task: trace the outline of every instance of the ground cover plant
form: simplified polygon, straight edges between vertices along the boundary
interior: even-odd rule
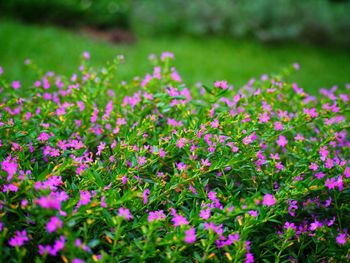
[[[1,103],[0,108],[1,161],[0,180],[0,262],[121,262],[158,260],[165,262],[344,262],[349,259],[349,182],[350,178],[349,157],[349,85],[339,92],[336,88],[322,89],[319,97],[310,96],[296,83],[288,83],[288,75],[300,68],[297,63],[285,69],[278,75],[264,75],[237,89],[225,80],[217,80],[212,85],[188,87],[172,64],[174,57],[173,53],[165,52],[159,57],[150,55],[153,71],[141,78],[133,78],[114,86],[112,79],[124,59],[122,55],[104,66],[96,68],[89,64],[90,54],[86,52],[77,72],[71,76],[62,76],[40,70],[30,60],[25,63],[39,74],[33,85],[22,85],[21,81],[6,77],[6,68],[0,68]],[[137,91],[124,97],[125,90]]]

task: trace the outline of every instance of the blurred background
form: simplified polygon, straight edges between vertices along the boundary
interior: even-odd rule
[[[0,0],[0,66],[4,67],[9,78],[20,79],[30,84],[34,77],[22,63],[29,58],[44,69],[54,71],[60,74],[71,74],[77,69],[83,51],[90,51],[93,65],[100,65],[120,54],[125,54],[126,64],[121,67],[117,74],[119,80],[128,80],[137,75],[142,76],[152,68],[147,60],[149,54],[159,54],[163,51],[170,51],[175,53],[175,65],[186,83],[193,84],[199,81],[210,86],[215,80],[225,79],[235,86],[243,85],[252,77],[259,78],[261,74],[276,72],[297,61],[301,66],[301,71],[291,78],[306,90],[315,94],[319,88],[337,85],[342,89],[350,80],[350,0],[157,0]]]

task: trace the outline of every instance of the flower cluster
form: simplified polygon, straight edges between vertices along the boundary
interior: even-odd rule
[[[90,53],[84,53],[82,64],[73,76],[60,76],[52,72],[40,75],[31,86],[6,77],[6,68],[1,68],[0,85],[0,250],[1,260],[73,262],[163,261],[266,262],[278,261],[303,262],[344,262],[349,260],[349,212],[350,180],[349,97],[347,88],[322,89],[318,97],[311,96],[295,83],[288,83],[288,76],[296,67],[286,68],[281,75],[264,75],[259,79],[253,79],[239,89],[223,80],[198,88],[186,85],[172,64],[173,54],[165,51],[159,58],[152,56],[153,69],[147,75],[118,83],[112,78],[119,63],[118,59],[97,70],[89,65]]]

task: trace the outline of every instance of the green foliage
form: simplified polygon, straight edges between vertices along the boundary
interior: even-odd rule
[[[31,22],[38,22],[55,23],[67,26],[86,26],[86,25],[102,27],[128,27],[128,14],[130,6],[130,0],[9,0],[0,2],[0,15],[5,16],[12,16]]]
[[[112,80],[124,59],[120,56],[100,68],[90,65],[88,52],[83,54],[84,59],[73,77],[40,70],[32,63],[27,63],[38,75],[35,84],[23,85],[7,77],[7,68],[0,68],[1,103],[0,108],[0,260],[18,262],[83,262],[139,262],[152,261],[175,262],[253,262],[253,256],[256,262],[345,262],[349,257],[350,240],[348,231],[350,190],[349,143],[349,95],[335,89],[323,90],[319,99],[309,95],[295,83],[288,83],[289,75],[299,68],[297,64],[258,80],[252,80],[241,88],[235,88],[225,81],[217,81],[212,85],[191,88],[181,80],[172,63],[173,54],[165,51],[160,58],[153,56],[149,59],[154,69],[142,78],[133,78],[113,84]],[[123,96],[124,90],[137,92]]]

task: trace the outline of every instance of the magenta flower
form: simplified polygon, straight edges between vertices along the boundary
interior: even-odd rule
[[[174,54],[170,52],[166,51],[162,53],[161,56],[161,60],[164,61],[167,59],[174,59]]]
[[[176,142],[176,146],[181,149],[182,148],[186,145],[187,141],[186,138],[181,138]]]
[[[100,142],[100,143],[97,148],[98,148],[98,150],[96,154],[98,156],[100,156],[103,150],[105,149],[106,145],[104,142]]]
[[[148,188],[144,190],[143,193],[143,203],[146,204],[148,203],[148,195],[150,194],[150,190]]]
[[[244,262],[245,263],[253,263],[254,261],[254,255],[252,253],[248,253],[246,254],[246,258]]]
[[[129,220],[133,218],[132,214],[131,214],[129,209],[121,207],[120,207],[118,211],[118,216],[123,218],[127,220]]]
[[[254,210],[250,210],[249,212],[248,210],[248,214],[252,216],[253,217],[257,217],[258,216],[258,212]]]
[[[277,145],[278,145],[283,148],[284,147],[286,146],[288,142],[284,136],[282,135],[280,135],[278,140],[276,141]]]
[[[50,135],[45,132],[42,132],[38,137],[38,141],[43,142],[47,141],[50,137]]]
[[[336,240],[337,244],[342,245],[344,245],[347,241],[346,234],[344,233],[340,233],[336,238]]]
[[[61,229],[63,225],[63,222],[57,217],[51,217],[50,221],[47,223],[46,228],[47,232],[52,233],[56,231],[57,229]]]
[[[166,152],[161,148],[159,150],[159,156],[163,158],[166,156]]]
[[[204,229],[207,230],[212,230],[220,237],[222,236],[223,232],[223,225],[221,224],[217,226],[216,226],[214,222],[210,222],[210,223],[205,222],[204,225]]]
[[[53,246],[47,245],[43,245],[39,244],[38,246],[40,255],[47,254],[54,256],[56,256],[58,252],[64,249],[65,243],[65,237],[63,236],[59,236],[61,237],[57,240],[55,240],[55,242]]]
[[[23,246],[25,242],[29,240],[27,236],[26,230],[22,230],[24,231],[17,231],[15,232],[15,236],[10,239],[9,241],[9,245],[13,247],[19,247]]]
[[[276,200],[273,195],[269,194],[266,194],[263,199],[263,200],[262,204],[266,206],[271,206],[275,205],[276,201]]]
[[[77,205],[77,207],[80,207],[82,205],[87,205],[91,200],[91,195],[89,191],[84,191],[80,190],[80,199]]]
[[[185,231],[185,239],[184,239],[186,243],[190,243],[188,244],[195,242],[196,240],[196,233],[195,228],[192,227],[191,229]]]
[[[144,166],[142,165],[146,164],[147,160],[146,157],[142,156],[138,157],[138,160],[137,161],[140,166]]]
[[[186,170],[187,166],[187,165],[182,162],[176,164],[177,168],[179,171],[183,171]]]
[[[174,218],[173,216],[172,220],[174,224],[174,226],[188,225],[189,223],[186,218],[181,215],[177,214],[174,214]]]
[[[8,174],[7,180],[10,181],[15,173],[17,172],[18,166],[17,161],[16,163],[15,159],[11,159],[11,156],[9,156],[3,161],[1,165],[2,165],[2,169]]]
[[[166,218],[166,216],[163,211],[164,210],[160,210],[158,211],[150,212],[148,218],[148,222],[156,221],[157,220],[161,220],[165,218]]]
[[[90,53],[86,51],[84,53],[83,51],[83,56],[84,60],[89,60],[90,58]]]
[[[36,201],[37,204],[43,208],[47,209],[51,209],[60,210],[61,208],[61,201],[58,199],[50,195],[48,196],[42,196],[38,199]]]
[[[20,88],[21,86],[21,85],[20,81],[13,81],[12,84],[12,88],[16,90]]]
[[[223,80],[221,81],[216,81],[215,80],[214,87],[223,89],[224,90],[228,89],[228,82]]]
[[[199,215],[200,217],[201,218],[205,220],[208,220],[210,217],[210,208],[206,208],[208,209],[203,209],[201,210]]]
[[[211,164],[208,158],[207,159],[203,160],[205,159],[201,159],[201,162],[202,166],[206,167],[210,167],[211,165]]]

